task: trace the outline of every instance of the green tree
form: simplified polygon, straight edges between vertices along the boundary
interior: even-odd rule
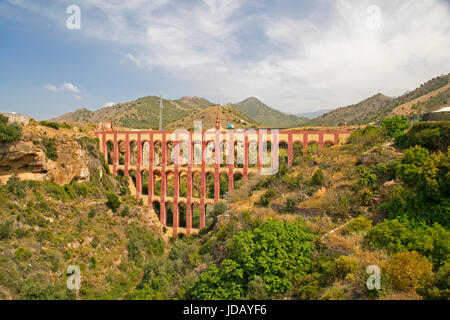
[[[404,116],[395,116],[390,118],[386,118],[382,120],[382,124],[383,132],[389,137],[395,137],[402,133],[404,130],[408,129],[410,125],[409,124],[407,118]]]
[[[116,194],[110,193],[108,194],[107,195],[107,203],[106,203],[109,208],[114,212],[116,212],[119,207],[120,207],[121,203],[119,198]]]

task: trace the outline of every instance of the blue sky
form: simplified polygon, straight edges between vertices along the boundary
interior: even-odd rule
[[[309,1],[287,0],[264,1],[250,0],[179,0],[69,0],[0,0],[0,112],[26,113],[41,121],[83,107],[95,110],[109,103],[124,102],[145,96],[162,94],[165,98],[174,99],[184,96],[201,96],[218,103],[237,102],[254,95],[269,105],[287,113],[299,113],[342,106],[355,103],[379,92],[392,96],[397,96],[438,75],[450,72],[450,3],[443,0],[329,1],[325,0]],[[66,8],[75,4],[81,9],[81,30],[68,30]]]

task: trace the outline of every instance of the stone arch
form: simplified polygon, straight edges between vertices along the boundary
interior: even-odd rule
[[[174,197],[175,196],[174,191],[174,173],[171,171],[167,171],[166,174],[166,196],[170,197]]]
[[[159,141],[155,141],[154,144],[154,166],[161,166],[162,164],[162,143]]]
[[[187,172],[183,170],[184,171],[179,172],[179,197],[183,197],[185,198],[187,197],[188,189],[187,183],[188,181],[188,177]]]
[[[245,149],[244,142],[239,140],[234,142],[234,166],[238,168],[243,168],[245,156]]]
[[[316,154],[320,151],[319,148],[319,143],[316,141],[309,141],[307,147],[307,153],[308,155],[312,155]]]
[[[213,215],[214,207],[214,205],[209,203],[207,204],[205,204],[205,215],[206,225],[204,226],[208,227],[212,224],[213,220],[214,213]]]
[[[126,149],[126,145],[124,141],[119,141],[118,144],[119,161],[119,165],[125,165],[125,159]]]
[[[142,165],[146,167],[150,166],[150,144],[148,141],[144,141],[142,144]]]
[[[229,149],[228,142],[224,140],[219,143],[220,156],[219,159],[220,163],[220,167],[227,167],[228,165],[227,161],[229,153]]]
[[[303,143],[299,141],[298,141],[294,143],[293,142],[292,155],[293,165],[299,165],[303,160],[303,152],[304,154],[303,147]]]
[[[258,159],[258,142],[256,141],[250,141],[248,145],[248,166],[249,168],[253,168],[257,167]]]
[[[165,205],[166,211],[166,223],[165,225],[169,227],[173,227],[174,217],[174,207],[172,202],[168,201]]]
[[[206,198],[213,199],[214,197],[215,184],[214,173],[210,172],[206,172],[205,174],[206,188]]]
[[[288,147],[288,143],[284,141],[280,141],[279,144],[279,158],[280,164],[282,163],[287,164],[288,162],[289,155],[288,153],[289,149]]]
[[[155,213],[157,216],[159,221],[161,221],[161,206],[159,201],[153,201],[152,204],[152,208]]]
[[[191,205],[192,211],[192,228],[197,229],[201,228],[200,227],[200,206],[198,203],[194,203]]]
[[[272,142],[267,140],[263,142],[262,147],[263,148],[262,153],[263,157],[262,162],[263,167],[268,168],[270,168],[272,165]]]
[[[137,155],[138,157],[137,150],[137,144],[134,140],[130,142],[129,146],[130,154],[129,161],[129,165],[134,166],[138,165],[137,164]]]
[[[114,143],[112,141],[108,141],[107,140],[106,145],[107,151],[106,149],[107,157],[107,162],[109,165],[113,165],[114,163]]]
[[[175,164],[173,156],[173,151],[175,147],[176,143],[172,141],[168,141],[166,144],[167,148],[166,149],[167,153],[166,158],[167,160],[166,165],[169,166],[173,165]]]
[[[185,203],[184,202],[180,202],[178,205],[179,224],[179,227],[184,228],[186,228],[187,224],[187,208]]]
[[[196,198],[200,198],[201,196],[201,173],[197,171],[196,171],[192,173],[192,197]]]
[[[229,186],[228,179],[228,174],[224,172],[223,172],[221,173],[220,174],[219,180],[220,184],[220,191],[219,196],[220,194],[220,199],[225,199],[227,198],[226,195],[228,191],[228,184]]]
[[[135,188],[136,188],[137,184],[137,175],[135,170],[129,170],[129,176],[132,181]]]
[[[234,188],[234,189],[238,189],[243,183],[243,174],[239,172],[233,174]]]
[[[154,190],[153,191],[153,195],[157,196],[161,196],[161,175],[160,171],[156,170],[153,173],[153,186]]]
[[[215,145],[214,141],[210,141],[206,144],[205,153],[205,159],[204,157],[207,166],[213,166],[215,163]]]
[[[149,180],[149,174],[147,170],[142,170],[141,173],[141,194],[144,195],[148,195],[149,191],[149,184],[148,186]]]

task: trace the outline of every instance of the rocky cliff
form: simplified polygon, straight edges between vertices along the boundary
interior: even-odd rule
[[[91,169],[101,167],[102,163],[98,158],[98,154],[89,150],[86,146],[86,142],[92,140],[88,136],[74,131],[63,129],[57,130],[45,127],[35,126],[27,126],[23,128],[23,135],[19,141],[11,143],[0,143],[0,182],[5,183],[11,175],[17,174],[21,180],[36,180],[41,181],[45,180],[54,182],[60,185],[69,184],[72,180],[81,181],[85,181],[90,179],[90,175]],[[50,148],[52,153],[48,152]]]

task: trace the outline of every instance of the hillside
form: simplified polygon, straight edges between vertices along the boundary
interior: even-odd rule
[[[370,115],[379,110],[386,108],[395,99],[385,96],[379,93],[357,104],[336,109],[324,114],[306,124],[316,126],[338,126],[343,125],[346,120],[349,126],[350,125],[364,124],[372,121]]]
[[[432,79],[421,85],[414,90],[397,98],[392,98],[385,96],[380,93],[357,104],[339,108],[326,113],[307,123],[307,125],[315,126],[319,125],[326,126],[331,126],[342,125],[346,120],[349,125],[366,124],[381,120],[386,117],[394,115],[420,115],[421,113],[433,111],[440,105],[448,103],[449,91],[450,86],[449,82],[450,74],[446,74]]]
[[[86,109],[80,109],[74,112],[65,114],[51,120],[51,121],[72,123],[81,122],[95,123],[103,121],[112,121],[115,126],[139,129],[157,128],[159,125],[159,108],[160,98],[155,96],[149,96],[129,102],[117,104],[113,106],[102,108],[96,111],[90,111]],[[184,97],[177,100],[169,100],[163,99],[164,112],[163,117],[163,127],[174,121],[181,119],[189,115],[196,110],[200,110],[216,105],[204,99],[197,97]]]
[[[215,127],[216,120],[217,114],[217,106],[211,107],[201,110],[197,110],[188,116],[181,119],[173,122],[168,125],[166,129],[172,130],[178,128],[183,128],[188,129],[194,127],[194,121],[202,121],[202,125],[203,129],[210,129]],[[220,115],[221,127],[225,129],[228,124],[234,125],[236,129],[239,128],[245,128],[258,127],[259,125],[254,121],[238,110],[234,107],[230,105],[220,106]]]
[[[289,115],[285,114],[266,105],[258,99],[253,97],[250,97],[238,103],[232,105],[253,120],[265,127],[282,128],[286,128],[299,126],[307,120],[306,118],[302,118],[294,115]]]

